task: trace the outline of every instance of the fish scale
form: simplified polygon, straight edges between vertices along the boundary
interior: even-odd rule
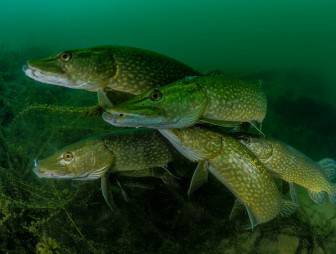
[[[113,125],[123,127],[177,128],[189,127],[197,123],[205,123],[228,127],[236,127],[244,122],[248,122],[255,126],[261,132],[259,128],[266,115],[267,107],[266,96],[260,87],[260,83],[253,83],[240,80],[225,76],[193,76],[150,90],[115,106],[109,107],[103,115],[104,120]]]
[[[47,58],[28,61],[23,70],[27,76],[40,82],[55,85],[63,86],[76,89],[81,89],[91,91],[118,91],[134,95],[139,94],[151,88],[169,83],[190,75],[201,75],[200,73],[183,63],[170,57],[157,53],[139,48],[120,46],[103,46],[84,49],[67,50]],[[61,60],[63,54],[69,54],[70,58],[65,61]],[[113,95],[110,99],[113,101]]]
[[[185,156],[190,160],[208,164],[208,170],[233,193],[238,200],[245,205],[249,214],[252,227],[258,224],[266,222],[283,213],[288,210],[288,214],[297,208],[296,204],[282,199],[275,183],[273,179],[266,168],[256,156],[248,149],[241,144],[233,137],[206,129],[194,126],[189,128],[181,129],[160,129],[159,131]],[[198,185],[201,179],[196,179]],[[194,174],[193,179],[198,177]],[[207,180],[203,178],[203,183]]]
[[[331,202],[336,204],[336,186],[331,182],[326,173],[327,170],[332,171],[328,173],[334,175],[336,168],[335,169],[336,164],[334,160],[328,159],[329,164],[321,164],[312,160],[301,152],[284,143],[274,139],[257,137],[246,134],[240,135],[239,133],[238,138],[240,142],[253,152],[264,164],[265,166],[277,176],[288,182],[300,185],[307,189],[311,198],[317,203],[322,203],[324,200],[324,192],[328,193]],[[292,184],[291,189],[292,198],[297,201],[297,199],[294,187]]]

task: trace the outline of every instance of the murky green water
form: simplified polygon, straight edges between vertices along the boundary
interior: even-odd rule
[[[110,176],[116,207],[111,213],[101,194],[99,181],[75,181],[39,179],[32,172],[35,159],[46,157],[61,148],[89,136],[102,134],[114,129],[97,117],[84,116],[54,106],[79,107],[94,106],[97,102],[95,93],[37,83],[25,76],[21,69],[28,59],[44,57],[65,49],[89,47],[100,45],[122,45],[139,47],[163,53],[186,63],[201,72],[215,68],[228,75],[251,80],[261,79],[268,99],[268,113],[263,125],[264,133],[290,144],[315,160],[327,157],[336,158],[335,109],[335,96],[336,18],[334,14],[336,5],[333,1],[183,1],[78,1],[19,1],[0,2],[0,215],[0,252],[10,253],[79,253],[333,253],[336,249],[336,233],[335,206],[329,203],[317,205],[310,200],[305,190],[299,188],[300,210],[288,218],[278,218],[256,227],[253,231],[245,229],[247,216],[244,211],[229,221],[229,216],[234,200],[233,195],[212,176],[208,183],[190,197],[185,194],[195,165],[186,162],[178,163],[177,168],[190,168],[189,173],[178,180],[179,188],[163,184],[159,179],[134,179]],[[127,194],[127,202],[119,183]]]

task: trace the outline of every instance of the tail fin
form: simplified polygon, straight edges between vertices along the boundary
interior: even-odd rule
[[[323,204],[325,200],[325,198],[326,196],[324,191],[314,191],[308,190],[308,194],[311,199],[316,203],[319,204]]]
[[[324,171],[326,175],[330,182],[331,181],[336,177],[336,161],[334,159],[328,158],[324,158],[318,162]]]
[[[330,189],[330,193],[328,193],[330,202],[334,204],[336,204],[336,185],[334,184],[333,183]]]

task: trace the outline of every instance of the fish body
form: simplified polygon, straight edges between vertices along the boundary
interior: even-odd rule
[[[324,193],[327,193],[331,202],[336,204],[336,188],[335,184],[331,183],[330,178],[334,177],[336,173],[336,164],[334,160],[330,159],[324,159],[319,162],[315,162],[301,152],[286,144],[277,140],[269,138],[263,138],[245,134],[237,136],[240,142],[253,152],[269,170],[282,179],[291,183],[297,184],[307,189],[310,197],[317,203],[324,203]],[[292,196],[295,195],[294,190],[291,190]]]
[[[112,194],[110,190],[107,178],[108,173],[115,173],[119,175],[138,177],[141,173],[143,177],[158,177],[168,184],[175,183],[170,176],[161,173],[157,174],[151,169],[161,167],[166,168],[166,164],[175,159],[178,154],[172,146],[158,133],[152,131],[138,130],[127,131],[116,132],[100,137],[93,138],[82,141],[66,147],[47,158],[39,161],[35,161],[35,167],[33,170],[39,177],[44,178],[63,179],[86,180],[101,179],[101,188],[103,196],[106,202],[113,211],[113,203],[114,205]],[[124,197],[126,196],[122,189]]]
[[[248,149],[241,144],[234,138],[228,135],[222,134],[198,127],[192,127],[184,129],[161,129],[160,132],[185,156],[193,161],[206,164],[209,171],[231,191],[240,202],[244,204],[248,211],[252,227],[258,224],[266,222],[283,213],[287,209],[291,210],[295,209],[296,205],[288,201],[282,200],[279,192],[273,179],[265,167],[255,155]]]
[[[76,89],[82,89],[90,91],[95,91],[116,92],[118,97],[122,93],[129,95],[137,95],[151,88],[169,83],[190,75],[200,75],[200,73],[179,61],[164,55],[143,49],[123,46],[102,46],[92,48],[72,50],[67,50],[55,55],[42,59],[28,61],[27,64],[23,66],[23,70],[27,76],[40,82],[55,85],[63,86]]]
[[[252,83],[225,76],[195,76],[188,77],[164,86],[155,88],[108,109],[103,115],[104,120],[116,126],[138,126],[156,128],[180,128],[189,127],[197,123],[207,123],[226,126],[235,126],[244,122],[256,123],[259,126],[265,117],[267,108],[267,102],[265,94],[261,89],[259,83]]]
[[[91,138],[71,145],[64,148],[47,158],[36,162],[34,171],[39,177],[48,178],[56,178],[79,179],[84,180],[97,179],[107,173],[120,173],[126,171],[135,171],[149,168],[162,167],[175,158],[176,152],[171,146],[159,133],[147,130],[126,130],[128,131],[114,132],[105,136]]]

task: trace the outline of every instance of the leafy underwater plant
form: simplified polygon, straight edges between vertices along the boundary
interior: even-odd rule
[[[42,240],[42,242],[39,242],[36,246],[36,253],[39,254],[61,254],[60,249],[60,247],[56,241],[57,240],[51,239],[53,238],[48,238],[44,237]]]

